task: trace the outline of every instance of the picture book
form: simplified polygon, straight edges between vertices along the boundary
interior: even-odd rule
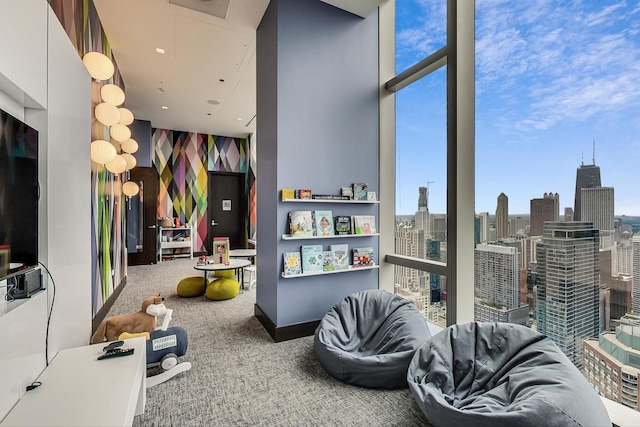
[[[299,198],[302,199],[312,199],[312,191],[308,189],[300,189],[299,192]]]
[[[281,200],[286,200],[295,199],[295,190],[291,188],[283,188],[281,191]]]
[[[323,249],[322,245],[304,245],[301,247],[302,259],[302,272],[307,273],[315,271],[323,271]]]
[[[332,253],[333,263],[336,270],[347,269],[349,265],[349,259],[348,244],[337,244],[333,245],[330,245],[330,249]]]
[[[353,248],[353,268],[373,266],[373,255],[374,255],[372,247],[366,247],[362,248]]]
[[[353,183],[353,199],[356,200],[367,200],[368,183]]]
[[[287,252],[283,254],[284,267],[283,270],[285,276],[298,275],[302,273],[301,264],[301,259],[300,252]]]
[[[375,220],[375,216],[371,215],[353,215],[354,234],[376,234]]]
[[[353,197],[353,191],[352,187],[342,187],[341,190],[341,195],[349,198],[350,199],[354,198]]]
[[[332,210],[314,210],[314,216],[316,236],[332,236],[335,234],[334,229]]]
[[[309,237],[314,235],[313,220],[311,211],[292,211],[289,213],[290,231],[290,235],[298,237]]]
[[[214,253],[213,254],[213,264],[222,264],[229,265],[229,237],[214,237],[213,240]]]
[[[334,264],[333,261],[333,255],[331,250],[327,250],[329,251],[323,251],[323,271],[332,271],[336,269]]]
[[[335,234],[340,235],[346,235],[351,234],[351,216],[337,216],[334,218],[335,222]]]

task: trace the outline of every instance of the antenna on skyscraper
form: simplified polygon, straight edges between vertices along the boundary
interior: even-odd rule
[[[581,152],[581,166],[584,166],[584,154],[585,153]]]
[[[595,167],[596,162],[595,164],[595,140],[593,140],[593,164]]]

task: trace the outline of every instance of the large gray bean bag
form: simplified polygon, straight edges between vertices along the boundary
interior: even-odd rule
[[[435,335],[416,352],[409,367],[407,377],[410,390],[424,414],[434,426],[477,426],[481,427],[558,426],[612,426],[607,412],[597,393],[580,372],[551,340],[532,329],[517,325],[504,323],[468,323],[451,326]]]
[[[330,309],[321,321],[315,332],[314,351],[321,365],[329,375],[348,383],[373,388],[407,388],[407,370],[414,353],[431,335],[424,319],[415,304],[401,297],[386,291],[377,289],[363,291],[350,295]]]

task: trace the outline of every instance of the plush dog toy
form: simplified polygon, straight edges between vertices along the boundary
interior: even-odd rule
[[[117,340],[121,333],[126,332],[131,334],[145,332],[150,332],[156,329],[156,320],[157,316],[166,314],[167,310],[163,303],[164,299],[158,294],[146,298],[142,303],[141,310],[135,313],[124,315],[111,317],[103,320],[94,334],[91,339],[91,344]]]

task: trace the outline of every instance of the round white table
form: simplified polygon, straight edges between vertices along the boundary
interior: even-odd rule
[[[256,249],[233,249],[229,251],[229,257],[234,258],[247,258],[251,260],[253,264],[255,264],[255,260],[256,254],[257,254]]]
[[[204,272],[204,290],[206,293],[207,279],[208,272],[217,271],[236,270],[240,270],[241,281],[240,279],[241,289],[245,290],[244,289],[244,268],[251,265],[251,261],[244,259],[229,259],[229,264],[225,264],[221,263],[217,264],[212,263],[202,264],[203,265],[196,264],[193,269],[199,270]]]

